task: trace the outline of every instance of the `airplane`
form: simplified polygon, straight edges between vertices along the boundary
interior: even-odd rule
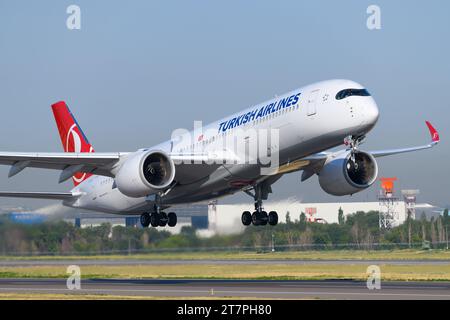
[[[10,165],[9,178],[28,167],[60,170],[59,183],[72,178],[75,187],[69,192],[0,192],[0,196],[61,200],[62,204],[69,207],[123,215],[139,215],[142,227],[174,227],[177,223],[177,215],[173,212],[165,213],[171,206],[211,200],[243,191],[253,198],[254,210],[242,212],[242,223],[246,226],[276,225],[278,221],[278,212],[264,210],[263,203],[272,191],[271,186],[285,174],[302,171],[301,182],[317,175],[320,186],[326,193],[337,196],[351,195],[369,187],[377,180],[378,170],[376,158],[431,148],[440,141],[439,134],[429,121],[425,121],[431,136],[431,142],[421,146],[388,150],[364,151],[359,148],[368,132],[373,129],[379,117],[379,110],[375,101],[367,89],[354,81],[337,79],[311,84],[253,106],[208,125],[200,131],[192,130],[174,136],[168,141],[132,152],[96,153],[65,102],[60,101],[51,105],[64,150],[63,153],[42,153],[0,152],[0,165]],[[265,131],[277,133],[270,137],[270,146],[257,143],[254,133]],[[246,148],[227,148],[226,141],[240,140]],[[273,154],[277,154],[277,161],[263,162],[262,158]],[[249,151],[256,143],[260,146],[256,156]],[[344,144],[344,148],[336,152],[326,151]]]

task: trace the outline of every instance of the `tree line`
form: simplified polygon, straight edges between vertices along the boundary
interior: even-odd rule
[[[326,224],[308,222],[304,213],[299,214],[298,219],[292,220],[288,213],[285,222],[281,222],[276,226],[257,227],[249,226],[244,233],[232,235],[218,235],[208,238],[198,237],[193,227],[183,227],[180,233],[175,235],[153,228],[141,228],[117,226],[113,227],[108,223],[97,227],[77,228],[73,224],[63,221],[56,221],[30,225],[13,223],[4,218],[0,218],[0,255],[18,254],[95,254],[149,252],[160,250],[248,250],[265,251],[273,249],[278,250],[343,249],[373,249],[418,247],[443,248],[447,246],[448,236],[447,232],[450,222],[447,209],[443,215],[428,221],[424,217],[414,220],[409,217],[403,224],[386,231],[381,231],[379,227],[379,215],[378,211],[358,212],[345,216],[341,209],[338,213],[338,223]]]

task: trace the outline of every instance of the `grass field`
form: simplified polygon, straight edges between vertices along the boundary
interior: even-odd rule
[[[207,300],[211,299],[218,300],[226,300],[230,299],[237,300],[242,299],[249,300],[249,299],[253,300],[256,298],[240,297],[219,297],[215,296],[213,297],[209,296],[189,297],[172,297],[168,296],[164,297],[160,296],[130,296],[94,294],[52,294],[30,293],[0,293],[0,300],[199,300]]]
[[[270,265],[254,265],[247,267],[240,265],[222,265],[218,264],[204,265],[124,265],[116,266],[94,265],[81,267],[82,278],[113,278],[136,279],[263,279],[286,280],[302,279],[314,280],[337,279],[348,279],[363,280],[367,279],[367,266],[351,264],[345,265],[335,265],[331,264],[323,265]],[[404,265],[386,265],[380,265],[383,280],[400,280],[407,281],[418,280],[422,281],[441,280],[450,281],[450,265],[418,265],[414,266]],[[22,266],[20,267],[0,267],[0,278],[67,278],[65,266]]]
[[[309,279],[313,280],[330,279],[348,279],[363,280],[367,279],[366,269],[368,265],[356,264],[349,262],[345,264],[308,264],[307,260],[385,260],[380,266],[383,280],[443,280],[450,281],[450,251],[442,250],[414,250],[370,251],[342,250],[340,251],[310,251],[261,253],[239,252],[210,252],[156,253],[131,255],[67,256],[11,257],[0,257],[0,260],[68,260],[75,265],[77,260],[91,259],[93,264],[82,266],[81,271],[84,278],[166,279],[277,279]],[[0,266],[0,278],[67,278],[66,266],[32,265],[28,266]],[[167,265],[136,265],[136,262],[122,265],[96,265],[95,261],[100,259],[123,260],[136,260],[140,259],[159,260],[212,260],[211,263],[198,265],[187,264]],[[244,266],[237,264],[222,264],[213,262],[222,259],[231,261],[246,259],[280,259],[281,263],[268,266],[256,263],[249,266]],[[449,265],[399,265],[389,264],[389,260],[432,260],[449,261]],[[282,264],[282,260],[291,260],[300,259],[305,260],[305,264],[293,265]]]
[[[136,259],[189,260],[198,260],[215,259],[219,260],[224,259],[229,260],[252,259],[291,259],[314,260],[414,260],[446,260],[450,261],[450,250],[424,250],[405,249],[401,250],[374,250],[370,251],[358,250],[300,251],[286,252],[270,252],[264,253],[244,252],[171,252],[123,255],[61,256],[0,256],[0,260],[87,260],[100,259],[123,260]]]

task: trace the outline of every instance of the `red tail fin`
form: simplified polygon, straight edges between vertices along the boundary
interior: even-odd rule
[[[86,137],[64,101],[60,101],[52,105],[52,109],[63,146],[65,152],[86,152],[90,153],[95,151]],[[75,187],[93,174],[78,172],[72,177]]]

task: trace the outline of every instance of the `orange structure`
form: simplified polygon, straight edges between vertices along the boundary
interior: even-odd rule
[[[394,181],[398,181],[396,177],[392,177],[388,178],[382,177],[384,178],[380,178],[382,192],[384,196],[388,197],[392,197],[392,196],[394,192]]]

